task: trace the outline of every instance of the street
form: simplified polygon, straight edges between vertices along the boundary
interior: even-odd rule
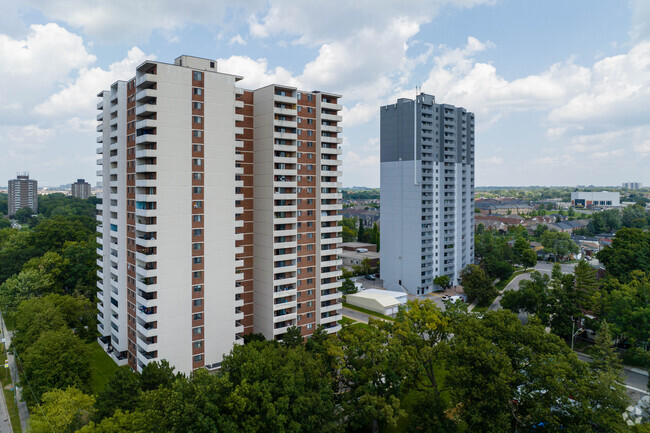
[[[640,369],[624,367],[624,381],[628,395],[632,401],[636,403],[643,395],[648,395],[647,387],[648,379],[648,372]],[[521,281],[526,279],[530,279],[530,273],[526,273],[518,275],[505,287],[504,292],[510,290],[517,290]],[[553,263],[539,263],[534,269],[542,273],[551,274]],[[576,263],[572,264],[561,264],[562,273],[572,273]],[[499,295],[488,309],[491,310],[497,310],[502,308],[500,303],[501,295]],[[590,357],[584,353],[577,352],[579,358],[590,363]],[[519,317],[523,324],[527,322],[527,313],[520,313]]]

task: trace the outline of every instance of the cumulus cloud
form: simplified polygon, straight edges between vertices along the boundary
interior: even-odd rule
[[[111,64],[107,70],[98,67],[90,68],[82,68],[74,82],[67,85],[60,91],[52,95],[34,108],[34,113],[45,116],[66,116],[83,113],[88,115],[92,119],[97,101],[96,94],[103,89],[107,89],[115,80],[125,80],[132,77],[136,66],[146,59],[155,59],[155,55],[145,55],[138,47],[133,47],[128,52],[126,57],[120,61]]]
[[[246,45],[247,43],[240,34],[237,34],[237,35],[231,38],[229,42],[230,45],[236,44],[241,45]]]
[[[76,69],[85,67],[95,62],[96,57],[88,52],[81,37],[68,31],[56,24],[51,23],[44,25],[32,25],[24,38],[14,38],[0,33],[0,83],[4,83],[0,87],[0,111],[3,115],[4,120],[15,118],[22,113],[22,109],[27,107],[51,92],[58,83],[65,82]]]
[[[219,59],[217,64],[220,72],[244,76],[244,79],[237,84],[241,87],[253,89],[276,83],[280,83],[296,87],[301,87],[299,81],[292,76],[291,72],[279,66],[274,68],[268,66],[268,59],[262,58],[256,60],[246,56],[233,56],[223,59]]]
[[[194,23],[207,26],[224,25],[243,16],[245,20],[252,13],[265,7],[266,2],[262,0],[248,0],[244,2],[233,0],[212,1],[208,0],[186,0],[181,4],[174,0],[113,0],[109,1],[97,0],[80,1],[60,0],[26,0],[24,6],[37,9],[49,19],[65,22],[76,28],[82,29],[84,33],[94,38],[112,42],[116,40],[131,41],[135,38],[147,39],[154,30],[161,30],[168,33]]]

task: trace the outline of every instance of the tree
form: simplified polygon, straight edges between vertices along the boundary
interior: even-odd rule
[[[126,410],[130,410],[134,408],[138,402],[141,391],[138,376],[127,368],[118,368],[112,375],[106,385],[97,396],[96,407],[96,420],[98,421],[104,418],[112,417],[117,409]]]
[[[297,326],[290,326],[285,333],[282,338],[282,344],[287,347],[297,347],[301,346],[304,342],[304,338],[302,334],[301,328]]]
[[[517,313],[522,312],[537,316],[543,324],[548,324],[549,317],[550,313],[549,308],[549,303],[552,302],[549,295],[548,290],[550,279],[548,275],[542,275],[539,271],[534,271],[530,276],[530,280],[522,280],[519,284],[519,289],[505,292],[501,300],[501,305],[505,308]]]
[[[595,298],[599,285],[597,278],[596,270],[584,260],[582,260],[574,267],[574,282],[579,295],[579,307],[583,310],[592,311],[596,304],[596,298]]]
[[[75,387],[82,391],[89,391],[90,386],[91,370],[88,353],[86,346],[70,329],[62,328],[61,329],[43,332],[38,339],[19,359],[22,358],[22,368],[21,383],[29,383],[30,391],[22,394],[30,407],[40,400],[43,394],[55,388]]]
[[[535,267],[537,263],[537,254],[530,248],[523,251],[521,257],[521,263],[524,267],[524,269]]]
[[[19,274],[10,278],[0,286],[0,306],[7,316],[12,317],[18,305],[25,300],[52,292],[54,283],[49,275],[40,271],[31,269],[19,273]]]
[[[359,218],[359,223],[357,241],[360,242],[365,242],[366,240],[366,236],[364,228],[364,220],[361,218]]]
[[[9,219],[5,218],[4,214],[1,211],[0,214],[0,229],[9,228],[11,227],[11,222]]]
[[[366,429],[372,425],[372,433],[378,433],[380,425],[395,426],[399,418],[406,413],[400,408],[400,398],[407,367],[402,351],[395,349],[395,344],[386,328],[372,320],[368,328],[353,326],[344,327],[337,335],[331,352],[334,353],[335,371],[337,375],[338,388],[347,391],[340,395],[340,405],[342,416],[352,429]]]
[[[164,359],[160,361],[150,362],[143,367],[141,373],[138,378],[139,380],[139,387],[143,392],[155,390],[161,387],[170,389],[175,379],[180,376],[174,373],[175,368],[169,364],[167,360]]]
[[[590,368],[595,371],[607,373],[612,373],[619,376],[622,372],[622,364],[614,348],[608,323],[604,320],[601,324],[596,337],[595,345],[590,347],[589,353],[592,357]]]
[[[530,246],[528,241],[525,238],[521,237],[517,237],[514,243],[514,248],[515,254],[520,264],[521,262],[521,258],[525,250],[530,250]]]
[[[358,291],[356,286],[352,280],[348,277],[343,280],[341,287],[341,292],[346,295],[355,293]]]
[[[450,281],[449,277],[445,275],[441,275],[434,278],[433,282],[437,285],[444,288],[448,287],[450,283]]]
[[[548,226],[544,224],[538,224],[534,232],[534,236],[537,240],[538,239],[542,238],[543,234],[548,231]]]
[[[343,227],[342,234],[343,242],[353,242],[357,240],[357,218],[343,218],[338,224]]]
[[[608,274],[616,278],[620,281],[626,283],[631,281],[631,275],[634,270],[640,270],[647,274],[650,274],[650,234],[636,228],[621,228],[616,234],[611,246],[604,247],[597,255],[598,260],[604,265]]]
[[[479,266],[471,264],[462,270],[460,277],[461,277],[462,281],[463,290],[470,300],[476,299],[480,303],[484,303],[488,301],[497,294],[497,291],[492,284],[486,272]]]
[[[472,314],[453,322],[448,364],[458,367],[447,378],[458,419],[464,424],[465,431],[480,432],[511,431],[532,431],[542,420],[547,431],[564,431],[589,432],[594,431],[594,420],[598,420],[598,431],[623,431],[623,421],[619,410],[616,417],[610,416],[619,406],[612,411],[603,404],[608,401],[615,402],[618,396],[625,398],[625,394],[619,390],[606,391],[609,384],[602,386],[584,362],[580,361],[564,342],[555,335],[545,333],[544,326],[532,321],[523,326],[516,315],[506,310],[485,312],[481,320]],[[610,392],[606,400],[604,392]]]
[[[327,344],[330,338],[328,333],[322,325],[317,325],[314,331],[310,337],[306,340],[305,346],[306,350],[314,355],[318,354],[325,355],[327,351]]]
[[[92,421],[87,425],[80,429],[77,433],[150,433],[156,430],[152,430],[152,421],[147,415],[146,411],[124,412],[118,409],[112,417],[103,419],[100,423],[96,424]]]
[[[15,212],[14,216],[13,216],[20,224],[24,224],[28,223],[31,218],[32,214],[34,213],[32,209],[28,207],[23,207]]]
[[[69,387],[64,390],[60,389],[54,389],[43,394],[43,402],[39,410],[32,413],[29,422],[29,433],[51,433],[52,431],[64,433],[72,433],[77,431],[89,422],[94,412],[93,406],[95,401],[93,396],[84,394],[79,390],[73,387]]]
[[[571,239],[569,234],[567,233],[551,231],[546,231],[542,236],[541,242],[544,247],[545,252],[554,255],[555,261],[557,261],[558,257],[562,257],[571,253],[575,253],[579,252],[579,246]]]

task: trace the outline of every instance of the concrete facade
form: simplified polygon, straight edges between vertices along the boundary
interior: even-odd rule
[[[414,100],[403,98],[396,103],[380,108],[381,171],[381,275],[388,290],[406,289],[410,294],[423,294],[439,289],[432,281],[438,276],[445,275],[456,285],[462,269],[474,260],[473,224],[474,212],[474,115],[462,108],[436,103],[434,97],[423,93]]]
[[[71,196],[82,199],[87,199],[91,194],[91,187],[89,183],[85,182],[85,179],[77,179],[77,181],[71,185]]]
[[[25,173],[19,173],[16,179],[8,180],[8,215],[11,217],[19,210],[23,208],[30,208],[33,214],[38,214],[38,188],[37,181],[29,178],[29,174]]]
[[[289,326],[298,325],[306,336],[320,323],[330,332],[337,332],[341,309],[338,277],[338,212],[340,208],[336,167],[340,164],[338,144],[320,137],[327,125],[325,118],[332,109],[325,100],[339,97],[314,91],[311,95],[314,131],[302,143],[297,129],[301,100],[296,89],[275,85],[252,91],[235,86],[240,77],[218,72],[215,60],[181,56],[172,64],[148,61],[138,66],[132,79],[114,83],[109,91],[99,92],[99,172],[103,187],[102,203],[98,205],[99,235],[99,341],[117,363],[139,371],[150,361],[166,359],[179,371],[187,373],[198,368],[215,368],[246,333],[261,332],[268,338],[280,339]],[[301,144],[311,150],[309,174],[301,177]],[[302,230],[306,241],[304,259],[300,251]],[[292,94],[287,96],[278,94],[278,89]]]
[[[576,191],[571,193],[571,205],[582,208],[603,207],[620,207],[620,192],[610,192],[606,191],[598,192],[580,192]]]

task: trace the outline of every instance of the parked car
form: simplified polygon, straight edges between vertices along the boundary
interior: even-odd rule
[[[375,276],[371,274],[367,274],[366,276],[365,274],[365,278],[368,280],[374,281],[376,278]]]
[[[451,299],[451,296],[449,295],[444,295],[441,297],[443,301],[445,301]]]

